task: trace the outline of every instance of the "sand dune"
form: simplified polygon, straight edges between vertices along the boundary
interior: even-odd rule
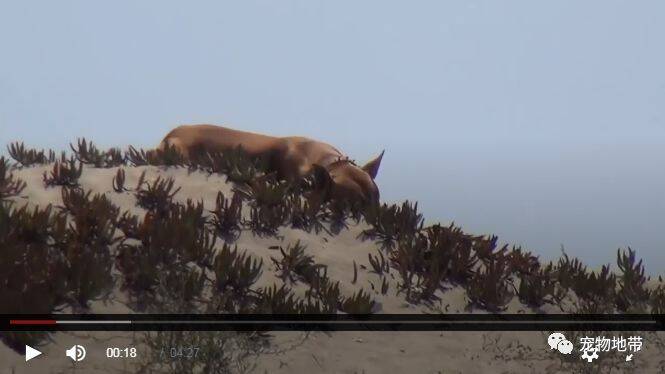
[[[548,348],[545,332],[339,332],[331,333],[273,332],[270,346],[248,360],[257,365],[251,371],[262,373],[302,373],[306,372],[337,373],[526,373],[610,372],[662,372],[665,342],[663,333],[640,333],[645,338],[644,349],[636,354],[634,362],[624,362],[624,356],[612,352],[601,354],[601,359],[591,364],[581,361],[578,355],[564,356]],[[271,257],[280,258],[279,251],[270,247],[280,246],[284,248],[299,241],[316,262],[326,266],[329,278],[340,282],[340,291],[347,297],[362,289],[369,292],[376,303],[376,313],[461,313],[466,312],[487,313],[479,308],[467,308],[468,298],[465,288],[448,282],[436,291],[433,302],[411,303],[406,301],[403,293],[398,293],[400,279],[393,268],[389,276],[383,277],[371,271],[368,255],[376,255],[381,249],[377,242],[357,238],[369,225],[365,222],[355,223],[349,220],[349,227],[336,234],[307,232],[286,226],[280,228],[276,237],[258,236],[245,229],[233,243],[253,257],[263,260],[264,270],[255,288],[285,283]],[[105,333],[55,333],[41,348],[45,356],[25,364],[23,356],[0,344],[0,360],[7,373],[119,373],[132,372],[140,360],[113,361],[102,358],[106,347],[129,345],[138,334],[113,332]],[[210,174],[181,167],[121,167],[126,173],[126,186],[133,188],[144,171],[147,181],[171,177],[181,189],[175,196],[176,202],[201,201],[206,209],[213,209],[218,192],[230,197],[233,187],[223,175]],[[117,193],[111,187],[118,168],[96,168],[85,166],[79,182],[83,190],[104,195],[122,210],[143,218],[147,210],[137,206],[133,191]],[[20,196],[11,198],[17,207],[26,204],[33,206],[62,205],[61,186],[45,187],[41,176],[52,169],[51,164],[17,169],[13,174],[28,184]],[[126,293],[117,287],[107,300],[90,302],[89,313],[135,313]],[[505,313],[561,312],[573,311],[577,299],[573,292],[557,305],[546,305],[537,310],[525,305],[515,295],[507,304]],[[87,360],[74,366],[63,352],[73,344],[84,344],[90,354]],[[286,281],[298,295],[304,296],[308,288],[307,283]],[[380,290],[384,277],[390,286],[385,296]],[[357,278],[354,283],[354,263],[357,268]],[[224,240],[218,240],[217,249],[221,248]],[[147,349],[140,354],[148,355]]]

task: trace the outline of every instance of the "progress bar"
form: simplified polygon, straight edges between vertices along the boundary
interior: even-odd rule
[[[54,315],[42,318],[14,316],[4,319],[0,329],[4,331],[159,331],[163,330],[186,331],[292,331],[296,330],[353,331],[375,330],[380,331],[558,331],[665,331],[665,315],[587,315],[559,314],[555,315],[533,314],[448,314],[444,315],[416,314],[399,315],[391,314],[355,315],[250,315],[246,314],[232,315],[193,315],[138,314],[134,315]]]
[[[133,322],[130,320],[53,320],[49,319],[41,320],[32,320],[12,319],[10,321],[10,325],[33,326],[42,326],[65,325],[70,324],[74,325],[79,324],[112,324],[130,324]]]
[[[278,321],[270,320],[242,321],[203,321],[197,320],[187,321],[183,320],[171,321],[157,320],[153,321],[147,320],[136,321],[126,320],[105,320],[101,321],[87,320],[10,320],[10,325],[46,326],[59,325],[84,325],[107,324],[111,325],[144,324],[160,324],[164,325],[175,324],[235,324],[242,325],[278,323],[283,324],[321,324],[323,321],[283,320]],[[522,323],[531,324],[595,324],[599,323],[608,324],[634,325],[646,324],[657,325],[657,321],[644,320],[640,321],[590,321],[522,321],[518,322],[514,321],[478,321],[472,322],[478,324],[518,324]],[[437,322],[407,321],[394,321],[390,323],[411,324],[436,323]],[[326,321],[327,324],[354,324],[359,323],[358,321]],[[441,321],[440,324],[468,324],[468,321]],[[384,324],[387,322],[379,321],[364,321],[360,323],[371,325],[374,324]]]

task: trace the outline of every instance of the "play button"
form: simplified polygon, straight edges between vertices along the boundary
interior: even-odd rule
[[[27,345],[25,347],[25,358],[26,362],[42,354],[42,352]]]

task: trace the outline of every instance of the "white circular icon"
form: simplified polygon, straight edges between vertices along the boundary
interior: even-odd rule
[[[557,348],[560,353],[565,354],[570,354],[573,350],[573,343],[567,340],[563,340],[558,343]]]
[[[557,349],[558,344],[562,341],[566,340],[565,336],[561,333],[552,333],[548,338],[548,344],[550,347],[550,349]]]

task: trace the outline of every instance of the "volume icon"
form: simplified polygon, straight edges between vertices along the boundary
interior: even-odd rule
[[[73,361],[78,362],[82,361],[86,356],[86,351],[84,346],[80,345],[75,345],[68,349],[66,351],[66,356],[71,358]]]

